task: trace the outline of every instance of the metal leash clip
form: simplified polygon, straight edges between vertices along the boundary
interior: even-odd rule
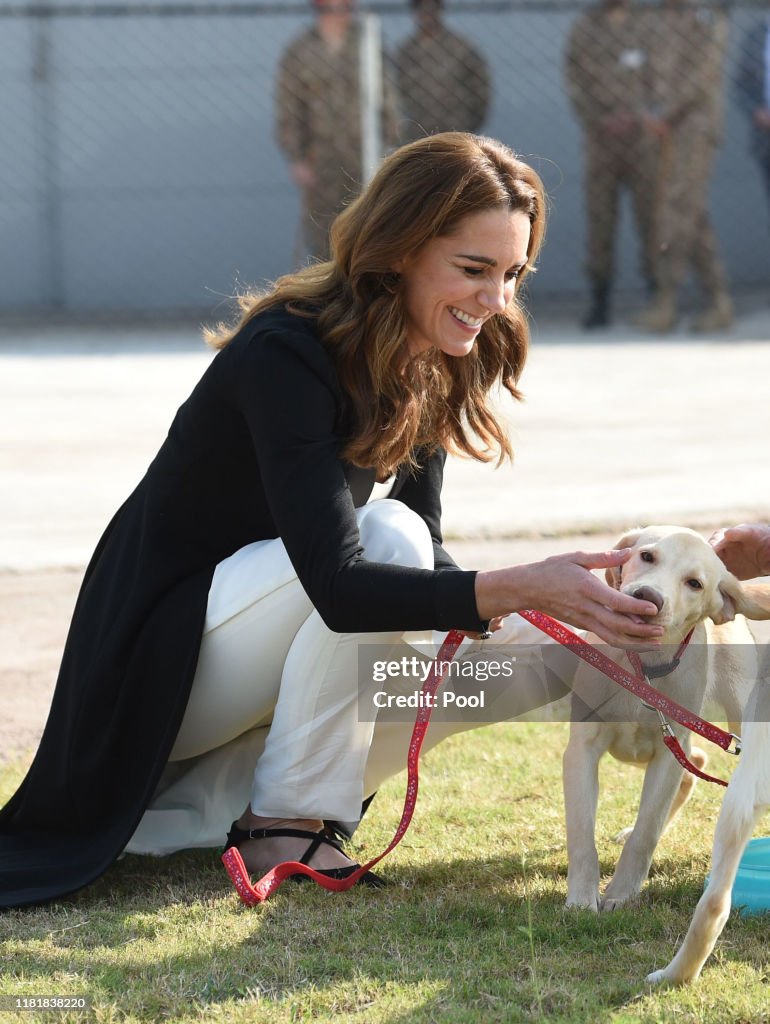
[[[675,734],[671,726],[659,708],[654,707],[646,702],[642,701],[642,705],[647,709],[656,713],[657,713],[662,732],[664,736],[675,737]]]
[[[739,756],[742,751],[742,741],[741,737],[733,733],[728,734],[731,736],[735,743],[735,749],[726,748],[726,753],[730,754],[734,756]]]
[[[662,731],[664,737],[675,737],[675,734],[671,726],[660,710],[647,703],[642,701],[642,705],[647,709],[657,713]],[[741,737],[733,733],[728,733],[734,743],[734,749],[722,747],[727,753],[733,756],[739,756],[742,751],[742,741]]]

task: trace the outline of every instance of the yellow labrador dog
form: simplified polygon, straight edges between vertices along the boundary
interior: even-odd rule
[[[657,714],[590,665],[580,665],[573,686],[570,738],[564,755],[563,772],[569,866],[567,905],[596,911],[612,909],[637,897],[646,878],[655,849],[664,830],[691,794],[696,777],[684,771],[664,744]],[[665,627],[661,649],[641,653],[641,660],[654,685],[669,697],[698,715],[712,715],[714,704],[723,710],[716,716],[736,732],[757,674],[756,646],[744,618],[770,618],[770,612],[752,600],[748,590],[726,568],[709,544],[697,532],[677,526],[653,526],[630,532],[618,541],[616,548],[633,548],[632,557],[620,568],[607,570],[608,582],[628,594],[653,602],[659,610],[653,621]],[[618,836],[625,844],[614,874],[602,898],[599,891],[600,873],[595,841],[599,759],[607,752],[622,761],[646,767],[640,805],[635,825]],[[675,722],[670,723],[690,760],[702,770],[707,760],[704,752],[690,747],[691,732]],[[604,646],[601,650],[630,671],[623,651]],[[691,629],[694,633],[678,665],[673,660],[678,648]],[[765,791],[770,800],[770,767],[765,772]],[[587,640],[601,645],[599,638],[589,634]]]

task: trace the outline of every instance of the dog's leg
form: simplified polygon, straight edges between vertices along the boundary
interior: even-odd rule
[[[760,683],[749,704],[753,720],[744,725],[744,746],[740,761],[732,777],[717,821],[712,859],[712,869],[709,883],[698,904],[683,944],[668,966],[649,975],[648,983],[684,984],[693,981],[698,977],[722,930],[730,912],[731,892],[740,859],[759,817],[770,804],[770,688]]]
[[[625,844],[614,875],[601,902],[601,909],[605,911],[611,910],[637,897],[648,874],[653,854],[670,813],[681,779],[682,770],[666,748],[661,745],[649,763],[645,775],[637,820],[633,829]]]
[[[692,773],[685,771],[682,775],[681,782],[661,835],[665,834],[675,818],[691,796],[698,779]],[[689,756],[691,763],[700,770],[704,770],[708,760],[706,753],[698,748],[693,748]],[[623,845],[633,831],[634,825],[623,829],[613,837],[613,841]],[[732,732],[738,732],[736,727]]]
[[[698,904],[683,944],[671,963],[663,970],[650,974],[647,980],[651,983],[668,982],[674,984],[684,984],[697,978],[728,918],[731,904],[731,892],[740,859],[753,830],[757,815],[749,806],[742,806],[743,798],[739,796],[732,798],[727,794],[718,821],[713,853],[713,866],[709,883]]]
[[[597,727],[593,724],[572,722],[569,742],[563,756],[563,784],[566,816],[568,863],[568,892],[566,906],[598,911],[599,885],[600,877],[598,855],[595,844],[595,829],[598,798],[598,762],[604,750],[597,746]]]

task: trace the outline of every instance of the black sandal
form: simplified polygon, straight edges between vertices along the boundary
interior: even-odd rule
[[[223,852],[233,847],[239,848],[241,844],[249,840],[276,837],[289,837],[306,839],[311,842],[298,862],[308,865],[311,858],[322,844],[330,845],[344,855],[340,842],[328,836],[324,831],[316,832],[287,828],[258,829],[246,830],[239,827],[237,821],[232,823]],[[361,867],[357,862],[348,866],[332,869],[315,869],[320,874],[333,879],[345,879]],[[384,879],[373,872],[368,871],[355,883],[377,888],[387,885]],[[288,877],[294,881],[310,881],[307,875],[297,873]]]

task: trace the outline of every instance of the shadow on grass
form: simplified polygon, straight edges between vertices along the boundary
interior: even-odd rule
[[[691,881],[669,891],[661,874],[651,885],[658,898],[605,915],[564,910],[565,880],[542,855],[465,859],[417,868],[390,863],[384,873],[390,884],[383,890],[358,889],[342,895],[288,883],[267,903],[253,910],[240,905],[214,851],[191,851],[161,859],[126,857],[98,882],[61,904],[0,915],[0,937],[13,945],[12,975],[50,987],[50,978],[75,975],[87,980],[95,1005],[113,1005],[143,1021],[186,1013],[241,1003],[271,1007],[273,1021],[307,1003],[308,1015],[359,1010],[368,1002],[394,1001],[388,1024],[435,1020],[454,1021],[606,1020],[641,993],[646,972],[668,959],[700,893],[700,885]],[[744,945],[741,924],[730,928],[730,959],[749,959],[750,933]]]

